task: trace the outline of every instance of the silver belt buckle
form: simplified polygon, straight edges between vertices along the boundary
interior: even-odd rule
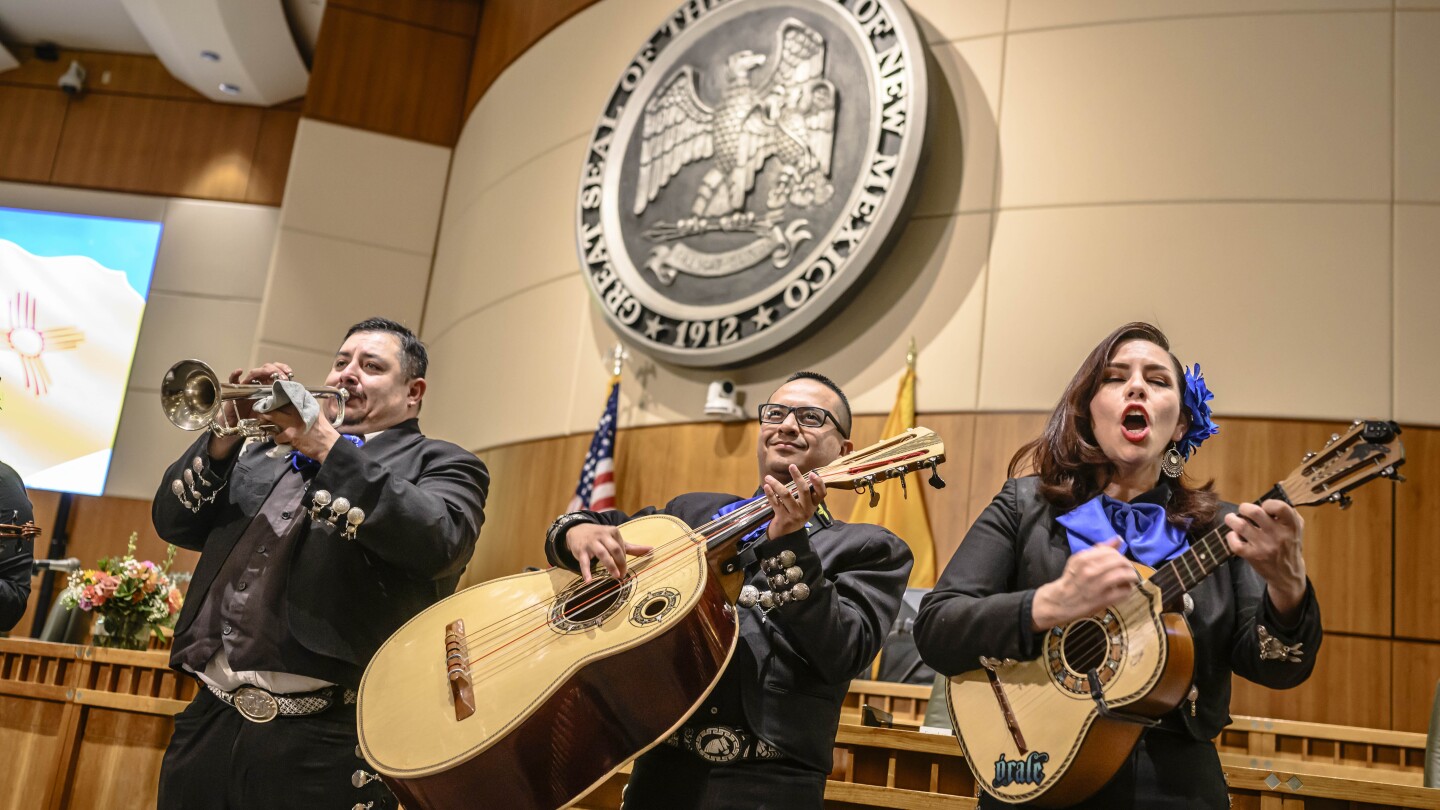
[[[266,691],[250,686],[243,686],[234,693],[233,704],[240,714],[248,720],[257,723],[265,723],[274,719],[279,713],[279,704],[275,697]]]

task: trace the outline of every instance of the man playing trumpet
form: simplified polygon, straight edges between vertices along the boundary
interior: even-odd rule
[[[234,401],[234,414],[220,408],[221,429],[248,418],[273,427],[268,438],[252,441],[217,431],[198,440],[166,471],[153,504],[153,522],[162,539],[202,553],[175,631],[171,665],[202,682],[196,700],[179,716],[161,769],[159,808],[394,807],[393,799],[356,754],[355,696],[364,667],[382,642],[413,615],[453,591],[480,532],[489,477],[482,462],[458,446],[423,436],[418,423],[428,361],[425,347],[404,325],[377,317],[350,327],[325,383],[349,392],[339,429],[323,417],[309,427],[293,404],[260,414],[249,400]],[[229,376],[232,385],[293,378],[289,365],[271,363]],[[288,454],[270,452],[279,444],[294,448]]]

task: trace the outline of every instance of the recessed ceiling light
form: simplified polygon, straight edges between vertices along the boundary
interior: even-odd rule
[[[222,60],[219,54],[213,51],[208,50],[200,51],[200,57],[204,60],[211,62],[218,62]]]
[[[241,92],[241,88],[235,85],[228,83],[222,83],[218,86],[220,91],[229,95],[239,95]]]

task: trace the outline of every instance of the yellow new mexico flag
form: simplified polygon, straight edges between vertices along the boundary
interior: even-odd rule
[[[910,587],[933,587],[936,577],[936,554],[919,476],[912,479],[908,498],[901,496],[899,487],[892,483],[886,487],[878,505],[872,509],[865,498],[859,499],[849,519],[853,523],[863,522],[882,526],[896,534],[908,544],[914,556],[914,565],[909,578]],[[912,359],[901,381],[896,402],[888,417],[881,435],[888,438],[915,426],[915,387],[916,375]]]

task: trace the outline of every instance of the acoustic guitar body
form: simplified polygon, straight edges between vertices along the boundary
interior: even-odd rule
[[[364,674],[357,707],[359,738],[363,753],[406,807],[446,810],[498,807],[516,810],[547,810],[571,804],[633,757],[668,737],[708,694],[734,651],[738,627],[733,605],[738,576],[723,577],[708,567],[705,542],[675,517],[656,515],[632,521],[620,528],[627,542],[666,550],[643,563],[633,559],[624,582],[598,576],[586,587],[575,573],[556,569],[507,577],[472,587],[441,601],[407,623],[381,647]],[[461,621],[474,712],[463,717],[448,673],[447,635]]]
[[[1007,804],[1031,803],[1038,807],[1064,807],[1088,797],[1110,780],[1128,757],[1144,728],[1140,723],[1103,717],[1090,691],[1090,671],[1098,674],[1106,706],[1115,713],[1155,720],[1178,705],[1188,691],[1193,675],[1193,639],[1182,615],[1161,612],[1161,590],[1148,582],[1125,600],[1092,617],[1047,632],[1040,657],[1027,661],[988,662],[988,666],[952,677],[947,684],[948,705],[957,737],[982,789]]]

